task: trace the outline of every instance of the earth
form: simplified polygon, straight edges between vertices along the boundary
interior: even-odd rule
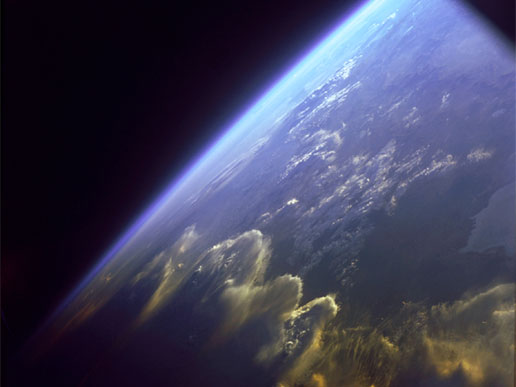
[[[145,212],[91,271],[31,343],[23,378],[39,378],[41,385],[122,386],[509,386],[514,382],[514,348],[516,255],[515,231],[515,65],[513,49],[468,8],[455,1],[384,1],[368,2],[333,31],[257,101]]]

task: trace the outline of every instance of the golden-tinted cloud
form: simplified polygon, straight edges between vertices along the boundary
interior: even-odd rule
[[[257,320],[268,329],[268,340],[262,347],[253,349],[257,352],[255,358],[256,362],[270,369],[280,370],[278,375],[282,385],[288,386],[294,383],[299,379],[305,379],[308,375],[316,386],[326,386],[323,374],[315,375],[309,374],[312,364],[319,360],[323,354],[321,350],[323,346],[321,337],[326,325],[337,315],[338,308],[332,295],[317,298],[302,306],[298,306],[302,295],[302,282],[299,277],[285,275],[258,286],[248,284],[234,287],[230,286],[222,292],[221,299],[224,309],[224,319],[213,341],[217,344],[235,334],[246,324]]]
[[[134,276],[131,282],[134,285],[146,278],[158,268],[161,266],[163,270],[167,263],[171,259],[178,261],[177,266],[181,268],[184,264],[180,260],[183,254],[184,254],[190,250],[199,237],[198,233],[196,232],[195,225],[193,225],[186,228],[185,230],[178,240],[169,248],[160,252],[149,262],[143,267],[143,269]],[[167,271],[171,271],[169,267]]]
[[[292,312],[298,305],[302,295],[302,284],[300,278],[289,275],[284,275],[266,283],[267,284],[255,286],[251,283],[246,283],[239,286],[228,286],[223,292],[221,296],[221,301],[224,307],[225,313],[225,318],[218,333],[221,337],[225,337],[236,331],[251,319],[256,318],[262,319],[272,331],[277,331],[280,324],[287,320]],[[270,332],[274,334],[277,332]]]
[[[198,237],[195,229],[188,227],[182,236],[171,248],[157,256],[158,263],[151,261],[146,268],[136,276],[133,282],[147,277],[157,267],[161,267],[159,276],[159,280],[155,290],[143,308],[136,323],[138,325],[146,321],[153,316],[167,304],[182,285],[190,279],[195,271],[202,272],[207,289],[201,301],[206,301],[230,283],[236,286],[248,284],[261,281],[270,255],[270,240],[257,230],[251,230],[241,234],[234,238],[225,240],[204,251],[196,258],[190,255],[186,258],[187,253]]]
[[[229,286],[239,286],[249,284],[261,284],[271,255],[270,238],[266,237],[258,230],[251,230],[241,234],[234,238],[222,241],[206,251],[201,257],[199,261],[207,281],[210,285],[204,297],[205,300],[210,299],[213,295]]]
[[[515,284],[501,284],[482,292],[466,295],[460,300],[427,307],[420,304],[405,303],[397,314],[374,325],[365,314],[363,326],[346,326],[345,316],[337,323],[329,325],[321,334],[318,360],[283,385],[305,384],[314,386],[313,375],[322,375],[328,386],[415,386],[423,380],[433,386],[447,386],[451,383],[476,387],[485,386],[512,386],[514,377]]]
[[[397,374],[399,367],[403,365],[403,358],[405,354],[401,352],[399,345],[390,338],[385,336],[380,329],[365,326],[361,326],[345,329],[338,323],[321,333],[321,348],[319,358],[310,371],[323,375],[328,386],[347,386],[368,387],[372,385],[379,386],[387,386],[391,385]],[[306,383],[307,376],[300,374],[297,382]]]
[[[223,282],[224,286],[217,300],[223,309],[222,321],[209,346],[211,349],[235,336],[248,324],[258,322],[267,332],[264,338],[264,344],[258,348],[253,348],[256,362],[262,366],[277,370],[283,383],[289,383],[296,380],[301,373],[305,377],[305,373],[321,354],[321,336],[326,324],[336,316],[338,309],[333,296],[319,297],[302,306],[299,305],[302,295],[302,282],[301,278],[287,274],[268,281],[263,281],[263,272],[268,261],[264,259],[249,259],[246,255],[238,271],[229,268],[229,273],[234,272],[235,276],[227,279]],[[315,384],[325,386],[324,375],[311,376]],[[224,247],[227,255],[229,245]],[[213,262],[222,262],[219,257]],[[228,271],[222,271],[227,277]],[[267,248],[267,256],[271,253]],[[255,238],[260,234],[254,233]]]
[[[171,248],[159,254],[144,267],[143,271],[139,272],[133,279],[133,285],[147,277],[158,267],[162,266],[158,285],[153,293],[143,308],[136,323],[138,325],[144,322],[154,315],[167,303],[183,281],[191,271],[192,266],[191,262],[186,266],[184,255],[193,245],[199,237],[195,230],[195,226],[189,226]]]
[[[265,275],[272,252],[270,239],[257,230],[251,230],[216,244],[200,253],[194,247],[198,238],[194,227],[188,227],[172,247],[157,254],[136,273],[135,266],[106,266],[69,308],[66,322],[61,325],[61,333],[84,322],[102,308],[121,287],[129,285],[137,288],[141,281],[154,285],[154,290],[145,303],[133,327],[143,323],[163,309],[183,285],[188,284],[198,299],[197,311],[202,315],[207,308],[220,319],[205,349],[211,351],[223,350],[226,343],[244,343],[255,363],[284,386],[413,386],[425,379],[432,387],[457,382],[474,387],[512,385],[514,373],[515,284],[501,284],[480,292],[471,292],[456,301],[431,306],[407,302],[380,319],[365,304],[361,313],[344,302],[340,312],[333,295],[318,297],[301,306],[303,281],[301,277],[288,274],[267,280]],[[245,336],[253,329],[255,338],[247,343]]]
[[[53,336],[57,339],[63,334],[82,324],[97,313],[101,309],[106,306],[120,290],[128,285],[134,286],[154,273],[160,273],[160,283],[145,308],[140,320],[143,321],[162,305],[165,300],[173,293],[175,281],[173,274],[178,268],[182,268],[181,258],[194,244],[199,239],[194,225],[187,228],[171,248],[165,250],[154,256],[151,261],[145,264],[142,270],[135,275],[134,273],[141,264],[141,251],[131,255],[123,250],[113,257],[81,291],[55,323],[56,331]],[[175,260],[177,267],[173,267],[173,260]]]
[[[514,379],[514,355],[515,347],[514,343],[515,311],[514,297],[515,291],[514,284],[502,284],[485,291],[450,304],[437,305],[431,308],[428,330],[425,335],[424,342],[428,355],[428,359],[441,377],[447,378],[457,373],[462,373],[470,385],[474,386],[505,385],[510,386]]]
[[[293,311],[289,319],[286,323],[284,349],[283,353],[287,354],[286,368],[281,377],[282,383],[288,385],[294,385],[297,381],[308,379],[321,385],[325,385],[326,382],[323,374],[312,374],[312,365],[321,360],[324,355],[324,350],[325,343],[323,339],[323,333],[328,323],[337,315],[338,309],[333,296],[329,295],[324,297],[316,298],[305,305]]]
[[[179,285],[182,279],[181,275],[174,275],[176,271],[172,258],[169,258],[163,268],[159,285],[150,298],[144,307],[139,318],[139,323],[143,322],[155,314],[172,295]]]
[[[321,374],[316,373],[312,375],[311,380],[311,384],[315,387],[326,387],[327,385],[325,377]]]

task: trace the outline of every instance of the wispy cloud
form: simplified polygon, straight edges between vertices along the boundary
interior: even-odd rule
[[[421,304],[405,303],[398,313],[376,325],[370,324],[364,315],[364,325],[348,326],[342,321],[322,331],[319,361],[314,361],[312,367],[304,367],[304,373],[297,374],[288,384],[300,383],[313,384],[313,375],[322,375],[327,385],[352,386],[406,386],[422,385],[447,386],[451,383],[476,387],[485,386],[511,386],[514,379],[514,360],[515,284],[501,284],[481,292],[467,294],[460,300],[426,307]]]
[[[157,287],[143,308],[137,321],[137,324],[141,324],[151,317],[161,309],[175,292],[184,279],[190,273],[191,265],[185,265],[184,254],[193,247],[199,236],[195,229],[195,226],[189,226],[184,232],[178,240],[174,243],[172,247],[160,253],[144,267],[143,271],[139,272],[133,279],[133,284],[149,276],[157,267],[161,267],[159,278],[159,282]]]

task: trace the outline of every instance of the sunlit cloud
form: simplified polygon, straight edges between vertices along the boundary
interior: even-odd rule
[[[514,297],[515,291],[514,284],[505,284],[496,286],[486,291],[450,304],[435,305],[431,310],[428,329],[424,341],[429,360],[434,366],[439,375],[445,378],[461,372],[472,386],[495,385],[511,385],[514,375],[514,335],[515,313]]]
[[[156,255],[133,279],[133,284],[137,283],[148,276],[159,267],[161,267],[158,286],[153,293],[143,308],[136,323],[140,324],[147,320],[154,315],[167,303],[178,288],[189,272],[185,266],[184,257],[185,253],[190,250],[199,237],[194,226],[189,226],[184,232],[178,240],[174,243],[172,247]]]
[[[303,281],[300,277],[288,274],[267,280],[265,274],[271,254],[270,239],[257,230],[251,230],[232,238],[218,243],[203,253],[195,265],[202,267],[202,276],[196,279],[203,282],[203,291],[200,303],[215,308],[220,308],[220,321],[205,349],[214,352],[237,337],[247,329],[259,329],[263,344],[259,346],[249,346],[248,351],[258,365],[278,374],[279,380],[287,384],[294,380],[320,358],[322,345],[321,339],[325,326],[337,316],[338,308],[333,295],[316,298],[301,306]],[[314,385],[325,386],[324,375],[311,375]]]
[[[314,386],[313,375],[322,374],[327,385],[352,386],[372,386],[414,385],[425,379],[431,385],[447,385],[458,380],[469,386],[511,386],[514,379],[514,360],[515,284],[501,284],[482,292],[470,293],[457,301],[426,307],[421,304],[405,303],[398,313],[374,326],[365,314],[364,321],[366,325],[346,327],[342,320],[321,332],[319,360],[300,368],[303,372],[294,375],[283,385],[305,384]]]

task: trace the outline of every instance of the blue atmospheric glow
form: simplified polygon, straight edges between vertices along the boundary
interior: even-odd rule
[[[327,51],[345,38],[347,33],[349,33],[381,6],[391,0],[373,0],[364,2],[351,13],[346,16],[320,43],[308,50],[302,55],[302,59],[269,87],[256,101],[224,131],[215,144],[207,148],[201,153],[200,157],[187,168],[185,173],[171,183],[164,191],[136,220],[132,225],[116,242],[69,295],[52,315],[49,322],[77,297],[81,291],[95,276],[135,235],[145,225],[168,203],[176,196],[179,190],[187,185],[203,168],[207,168],[230,144],[242,134],[242,130],[248,127],[256,119],[257,115],[284,98],[284,94],[310,72]]]

